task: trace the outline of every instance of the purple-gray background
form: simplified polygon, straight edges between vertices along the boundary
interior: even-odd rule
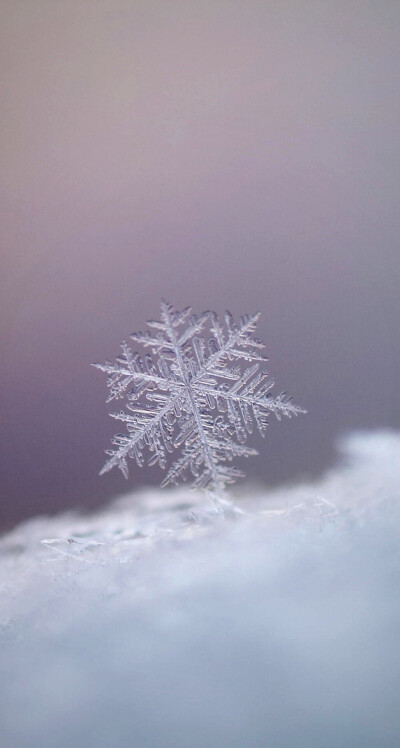
[[[97,474],[116,424],[106,415],[104,377],[88,364],[118,355],[120,340],[158,314],[161,295],[178,307],[191,303],[195,310],[229,308],[235,314],[261,310],[260,337],[265,338],[278,389],[287,389],[310,413],[294,421],[272,425],[259,457],[246,462],[249,477],[275,483],[319,472],[330,460],[335,436],[349,428],[400,425],[398,385],[400,366],[399,328],[400,42],[400,4],[394,0],[183,1],[149,0],[3,0],[1,13],[2,139],[1,199],[2,205],[2,490],[0,520],[3,527],[31,514],[74,506],[94,506],[128,487],[118,471],[99,479]],[[138,472],[132,463],[131,485],[160,481],[158,470]]]

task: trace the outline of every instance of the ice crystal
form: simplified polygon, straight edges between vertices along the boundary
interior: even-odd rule
[[[178,449],[180,455],[170,466],[161,485],[177,483],[191,473],[194,478],[193,487],[206,489],[218,495],[225,486],[244,474],[231,464],[233,459],[257,454],[257,450],[244,444],[255,427],[264,437],[269,412],[280,419],[282,415],[289,417],[305,411],[297,406],[283,393],[274,398],[270,391],[275,382],[260,366],[267,359],[261,352],[265,345],[253,335],[260,314],[243,316],[236,325],[228,311],[222,324],[214,312],[206,311],[199,316],[193,315],[190,306],[180,312],[164,301],[161,305],[161,321],[148,321],[149,332],[134,333],[129,337],[152,352],[145,355],[134,354],[125,340],[122,344],[122,353],[116,360],[93,364],[108,375],[107,383],[110,393],[107,401],[125,399],[127,409],[112,413],[112,417],[126,424],[127,433],[115,435],[112,441],[114,448],[105,452],[109,457],[100,475],[117,466],[128,476],[127,458],[134,458],[139,468],[145,464],[145,452],[149,453],[148,466],[157,464],[163,469],[167,469],[168,455]]]

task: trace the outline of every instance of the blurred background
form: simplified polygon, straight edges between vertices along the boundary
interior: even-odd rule
[[[170,0],[3,0],[1,8],[1,233],[2,432],[0,526],[2,530],[31,515],[74,507],[92,508],[134,486],[160,483],[158,469],[138,470],[132,461],[128,484],[118,470],[98,478],[116,423],[107,415],[105,377],[89,364],[118,356],[120,341],[157,314],[162,296],[179,308],[191,304],[195,312],[230,309],[234,315],[260,310],[262,314],[258,334],[266,343],[277,391],[286,390],[310,413],[293,421],[272,424],[258,456],[246,462],[247,477],[271,485],[317,475],[332,461],[335,437],[353,428],[399,427],[400,213],[400,4],[394,0]]]

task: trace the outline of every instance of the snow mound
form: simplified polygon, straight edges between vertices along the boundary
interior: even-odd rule
[[[341,442],[339,463],[318,480],[267,492],[258,488],[237,501],[245,514],[224,521],[204,509],[204,497],[185,490],[136,492],[95,515],[64,514],[54,518],[38,517],[23,524],[0,540],[1,631],[0,745],[4,748],[92,748],[248,748],[397,747],[400,721],[397,705],[400,676],[400,544],[400,433],[384,431],[352,434]]]

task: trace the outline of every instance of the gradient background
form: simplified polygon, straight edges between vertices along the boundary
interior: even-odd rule
[[[88,364],[117,356],[121,339],[157,315],[161,295],[178,307],[191,304],[195,311],[230,308],[235,315],[259,309],[263,313],[258,335],[265,340],[278,388],[294,394],[296,402],[310,409],[308,416],[278,424],[273,422],[259,458],[247,462],[248,477],[274,483],[319,473],[331,460],[336,435],[358,427],[400,426],[399,397],[400,254],[398,245],[400,180],[400,4],[395,0],[245,0],[179,1],[157,0],[3,0],[1,7],[1,192],[2,468],[1,528],[35,513],[76,506],[92,507],[140,482],[159,484],[160,472],[132,470],[128,484],[117,470],[99,479],[97,474],[116,424],[107,416],[105,377]]]

